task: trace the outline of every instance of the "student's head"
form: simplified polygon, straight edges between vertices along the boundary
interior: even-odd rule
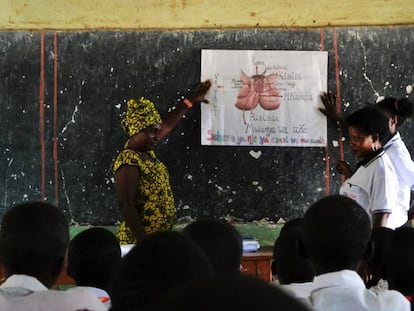
[[[90,286],[108,290],[111,281],[121,259],[121,252],[118,240],[114,234],[105,228],[94,227],[86,230],[80,233],[73,238],[69,245],[68,254],[68,273],[75,281],[76,285],[81,286]]]
[[[52,286],[59,276],[64,266],[69,238],[69,230],[67,220],[60,210],[54,206],[44,202],[31,202],[12,207],[4,216],[2,220],[0,232],[0,254],[5,271],[6,277],[15,274],[25,274],[35,277],[47,287]]]
[[[122,258],[120,267],[114,279],[111,294],[112,310],[138,310],[157,300],[173,288],[182,284],[199,279],[203,279],[211,277],[213,273],[211,265],[206,256],[196,244],[188,238],[178,232],[172,231],[165,231],[153,234],[132,249]]]
[[[240,272],[241,259],[242,257],[242,239],[238,231],[229,223],[219,220],[207,219],[193,222],[185,227],[182,232],[185,235],[191,239],[204,251],[211,262],[217,274],[232,272]]]
[[[236,310],[251,311],[264,310],[305,311],[309,309],[303,305],[295,298],[289,295],[276,287],[271,285],[256,277],[240,274],[229,274],[225,275],[218,275],[210,280],[206,280],[193,282],[181,287],[178,287],[167,295],[163,297],[157,302],[149,307],[147,311],[162,311],[166,310],[177,311],[219,311]]]
[[[308,260],[301,254],[300,237],[303,218],[297,218],[286,222],[274,244],[273,253],[272,273],[277,275],[280,284],[300,283],[311,282],[314,277],[313,269]]]
[[[338,195],[326,197],[317,201],[305,212],[302,230],[302,239],[305,247],[305,251],[315,271],[315,275],[347,269],[357,270],[360,262],[370,249],[371,222],[368,215],[362,207],[355,201],[347,197]]]
[[[368,156],[376,150],[382,147],[387,142],[390,137],[388,118],[386,116],[382,111],[373,107],[364,107],[350,114],[346,119],[351,149],[355,156],[359,158],[364,158]]]
[[[391,133],[394,134],[397,127],[403,124],[407,118],[413,117],[414,111],[414,103],[407,99],[408,98],[397,99],[393,97],[387,97],[377,103],[377,107],[384,111],[386,115],[389,119],[389,125]]]
[[[390,289],[394,289],[399,291],[406,295],[413,295],[414,291],[414,267],[413,263],[414,257],[414,228],[407,227],[403,227],[395,230],[385,245],[384,254],[384,273],[389,285]]]
[[[372,275],[373,283],[377,283],[379,279],[384,278],[383,271],[384,248],[387,243],[388,239],[391,237],[395,230],[385,227],[377,227],[372,230],[371,240],[373,247],[373,253],[371,257],[367,261],[369,267]]]

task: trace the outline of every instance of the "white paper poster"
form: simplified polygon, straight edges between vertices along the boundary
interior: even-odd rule
[[[327,90],[327,65],[328,57],[327,52],[312,51],[214,50],[202,50],[201,69],[201,80],[211,79],[212,86],[207,97],[211,104],[201,104],[201,141],[203,145],[295,146],[306,147],[326,146],[327,132],[326,118],[317,108],[322,106],[319,96],[322,92]]]

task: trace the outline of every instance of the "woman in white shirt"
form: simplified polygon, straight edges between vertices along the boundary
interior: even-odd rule
[[[392,97],[387,97],[374,105],[386,114],[388,120],[390,135],[389,140],[385,143],[384,148],[393,165],[399,183],[397,197],[397,204],[396,208],[409,214],[407,218],[411,219],[411,214],[414,214],[414,209],[410,209],[411,188],[414,190],[414,163],[407,148],[402,140],[397,128],[403,124],[405,120],[414,116],[414,103],[405,98],[398,100]],[[337,112],[337,102],[333,93],[321,93],[321,98],[324,108],[320,108],[321,112],[326,115],[329,119],[337,121],[342,127],[344,122],[341,114]],[[410,226],[410,220],[406,223]]]
[[[397,209],[397,199],[398,179],[391,161],[383,148],[390,136],[388,125],[388,120],[384,113],[373,107],[365,107],[354,112],[346,118],[346,122],[350,143],[350,148],[359,161],[353,171],[345,161],[339,161],[337,165],[337,170],[347,178],[340,188],[340,194],[351,198],[358,202],[367,212],[371,217],[372,226],[375,227],[385,226],[393,229],[402,225],[407,221],[407,214]]]
[[[390,158],[395,170],[399,182],[398,201],[398,208],[407,212],[408,212],[410,204],[411,190],[414,185],[414,163],[406,146],[403,141],[397,128],[403,124],[407,118],[413,117],[414,111],[414,104],[406,98],[400,99],[398,100],[392,97],[387,97],[378,103],[377,106],[379,108],[385,113],[389,120],[389,128],[391,135],[391,137],[385,145],[384,148]]]

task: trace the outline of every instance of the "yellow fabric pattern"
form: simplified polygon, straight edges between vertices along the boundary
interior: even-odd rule
[[[114,175],[123,165],[129,165],[136,166],[139,170],[139,178],[137,187],[136,208],[142,220],[146,234],[149,235],[159,231],[171,230],[175,219],[175,212],[174,199],[170,184],[168,171],[166,167],[156,156],[154,151],[149,151],[151,158],[150,160],[142,160],[139,154],[130,149],[124,149],[118,156],[115,161],[113,169]],[[118,229],[117,236],[121,244],[135,244],[138,242],[124,221],[123,220]]]
[[[127,108],[125,113],[121,121],[121,127],[130,137],[138,133],[145,128],[156,124],[160,124],[162,121],[159,113],[155,107],[154,103],[148,99],[141,97],[138,100],[134,99],[130,99],[127,103]]]

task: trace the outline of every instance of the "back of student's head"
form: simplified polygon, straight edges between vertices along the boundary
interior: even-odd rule
[[[359,264],[366,252],[369,244],[371,232],[371,223],[368,215],[362,207],[353,200],[344,196],[336,195],[332,195],[319,200],[310,207],[305,213],[304,217],[302,238],[305,246],[305,250],[315,270],[316,275],[346,269],[357,270]]]
[[[69,244],[68,255],[68,273],[75,281],[77,286],[90,286],[108,290],[114,273],[118,266],[121,259],[121,252],[118,240],[114,234],[105,228],[94,227],[86,230],[76,235]]]
[[[372,256],[367,259],[367,263],[370,270],[373,279],[368,282],[368,288],[370,284],[371,285],[376,285],[380,278],[384,279],[383,270],[384,252],[384,248],[387,243],[388,239],[391,237],[395,230],[385,227],[377,227],[372,229],[371,239],[373,247],[373,252]]]
[[[153,234],[132,249],[122,258],[119,270],[114,279],[111,294],[112,310],[138,310],[157,300],[174,287],[195,280],[208,278],[212,276],[213,272],[211,265],[205,254],[201,250],[195,243],[181,233],[173,231],[166,231]]]
[[[204,251],[211,262],[216,273],[240,272],[242,253],[242,239],[238,231],[230,224],[224,221],[211,219],[207,219],[203,220],[198,220],[186,226],[183,230],[182,233],[191,239]]]
[[[297,218],[289,221],[283,226],[278,237],[274,243],[273,254],[272,273],[277,275],[280,284],[300,283],[311,282],[314,277],[314,272],[309,260],[306,259],[301,252],[300,240],[303,220],[303,218]]]
[[[389,122],[387,117],[384,112],[376,108],[369,106],[367,106],[355,111],[346,117],[346,124],[349,128],[351,126],[356,128],[366,135],[378,135],[379,140],[383,146],[387,142],[390,137]]]
[[[414,295],[414,267],[413,263],[414,257],[414,228],[407,227],[403,227],[395,230],[385,245],[384,254],[384,273],[389,285],[390,289],[394,289],[399,291],[406,295]]]
[[[63,267],[65,261],[67,248],[69,240],[69,232],[67,220],[58,208],[47,203],[43,202],[31,202],[12,207],[4,216],[2,220],[0,232],[0,249],[1,259],[7,276],[14,274],[25,274],[38,278],[45,286],[50,287],[57,279]]]
[[[163,297],[148,308],[147,311],[163,311],[167,310],[176,311],[226,311],[231,310],[254,311],[282,310],[283,311],[305,311],[309,309],[293,297],[273,286],[256,277],[240,274],[227,274],[225,275],[216,275],[213,279],[197,282],[193,282],[184,286],[178,287],[167,295]]]
[[[386,113],[388,117],[392,117],[396,116],[398,118],[397,127],[403,124],[407,118],[412,118],[414,113],[414,103],[406,98],[397,99],[393,97],[387,97],[377,103],[377,107]]]

